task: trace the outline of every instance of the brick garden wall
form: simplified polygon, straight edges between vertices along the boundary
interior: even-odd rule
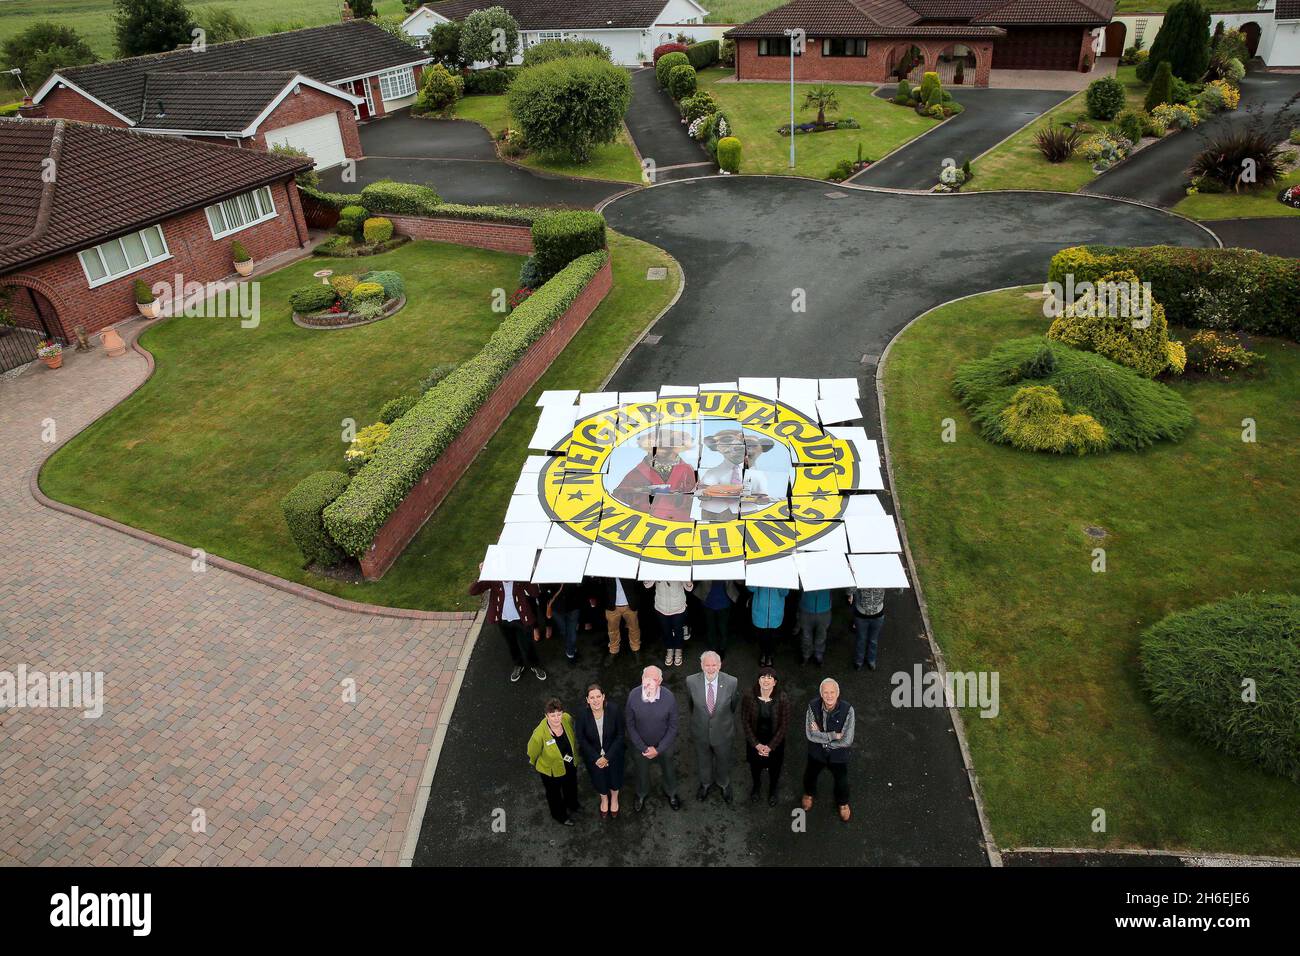
[[[445,450],[384,524],[360,563],[366,580],[377,580],[385,573],[455,485],[517,404],[529,391],[582,326],[612,287],[611,265],[608,259],[566,312],[518,361],[453,442]]]
[[[530,226],[517,224],[393,215],[384,214],[393,222],[395,232],[417,239],[424,239],[516,254],[529,255],[533,252]]]
[[[270,184],[278,216],[232,235],[213,240],[203,208],[195,210],[162,221],[162,229],[171,258],[91,289],[76,253],[66,254],[11,275],[0,277],[0,284],[34,287],[49,299],[61,325],[63,338],[73,340],[75,326],[82,325],[89,334],[139,314],[133,294],[134,281],[141,278],[152,287],[157,283],[173,283],[178,272],[184,281],[205,283],[224,279],[234,273],[231,246],[238,238],[256,260],[300,246],[308,239],[296,190],[290,179]],[[14,296],[16,302],[26,298],[20,292]]]

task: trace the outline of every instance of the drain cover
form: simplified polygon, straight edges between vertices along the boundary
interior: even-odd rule
[[[825,197],[831,199],[836,199],[847,198],[848,194],[840,191],[833,191],[824,194]]]
[[[643,344],[652,346],[660,343],[662,339],[662,335],[652,334],[648,334],[643,339]]]
[[[647,270],[646,280],[666,280],[668,272],[666,267],[652,267]]]

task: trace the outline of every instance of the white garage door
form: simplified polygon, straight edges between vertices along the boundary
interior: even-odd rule
[[[317,169],[325,169],[342,163],[346,158],[337,116],[332,113],[266,132],[267,146],[286,145],[303,150],[316,161]]]

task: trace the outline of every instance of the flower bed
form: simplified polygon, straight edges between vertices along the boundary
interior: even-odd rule
[[[386,319],[402,309],[406,303],[405,295],[385,300],[381,313],[369,316],[356,312],[340,309],[308,314],[292,313],[292,321],[300,327],[315,329],[342,329],[369,324]]]
[[[815,122],[798,124],[794,127],[796,134],[824,132],[845,129],[861,129],[860,123],[851,118],[847,118],[836,121],[830,121],[820,124]],[[778,127],[777,132],[783,136],[791,136],[789,123]]]
[[[1277,198],[1280,203],[1292,208],[1300,209],[1300,185],[1294,185],[1280,191]]]

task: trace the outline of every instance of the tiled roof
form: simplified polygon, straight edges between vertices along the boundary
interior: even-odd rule
[[[794,0],[728,32],[729,37],[752,37],[780,35],[784,29],[802,28],[809,36],[959,36],[970,37],[1002,35],[1001,26],[1038,25],[1099,26],[1109,22],[1113,15],[1116,0]]]
[[[1003,31],[992,26],[924,24],[916,14],[910,23],[896,22],[901,18],[892,4],[875,3],[863,0],[793,0],[787,4],[731,30],[725,35],[734,38],[780,36],[784,29],[803,29],[809,37],[820,38],[832,36],[879,37],[908,36],[995,37],[1003,35]],[[874,18],[868,10],[888,17],[891,22],[883,23]]]
[[[1276,0],[1275,15],[1275,20],[1283,20],[1300,19],[1300,0]]]
[[[286,72],[299,73],[326,84],[429,59],[427,55],[366,20],[356,20],[291,31],[206,46],[203,52],[185,49],[63,69],[58,74],[127,118],[140,116],[150,74],[203,73],[253,73]]]
[[[0,207],[0,273],[8,272],[61,253],[74,251],[311,168],[311,160],[131,130],[62,120],[0,119],[0,193],[6,200]],[[45,168],[53,168],[54,177],[41,176]]]
[[[462,20],[473,11],[499,5],[508,10],[523,30],[608,29],[647,29],[653,26],[667,4],[666,0],[559,0],[452,0],[426,4],[429,9],[450,20]]]
[[[141,128],[161,130],[237,132],[246,129],[299,73],[283,72],[224,73],[151,73],[146,76],[141,108],[132,118]]]

